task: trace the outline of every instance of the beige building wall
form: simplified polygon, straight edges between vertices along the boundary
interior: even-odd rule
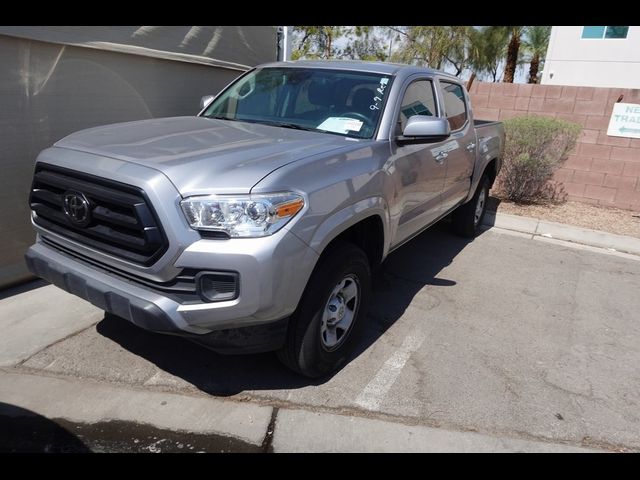
[[[620,97],[627,103],[640,103],[640,90],[620,88],[600,88],[568,86],[474,82],[470,94],[475,119],[504,120],[520,116],[537,115],[575,122],[583,127],[576,146],[561,169],[556,172],[555,180],[562,183],[569,200],[640,211],[640,139],[608,136],[607,129],[613,108]]]

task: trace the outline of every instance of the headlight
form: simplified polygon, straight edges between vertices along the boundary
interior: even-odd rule
[[[191,227],[197,230],[218,231],[224,232],[233,237],[261,237],[273,234],[281,228],[303,208],[304,200],[302,196],[291,192],[272,194],[238,196],[218,195],[191,197],[181,201],[181,207]]]

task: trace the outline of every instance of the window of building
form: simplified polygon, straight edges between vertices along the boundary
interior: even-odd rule
[[[467,120],[467,115],[466,104],[462,87],[460,85],[441,81],[445,113],[450,125],[451,130],[454,131],[463,127]]]
[[[629,26],[607,26],[605,33],[605,38],[623,38],[623,39],[627,37]]]
[[[583,26],[582,37],[584,39],[601,39],[605,38],[624,39],[627,37],[629,26]]]

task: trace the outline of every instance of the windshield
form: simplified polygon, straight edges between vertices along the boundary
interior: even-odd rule
[[[202,115],[206,117],[269,124],[283,127],[325,132],[358,138],[371,138],[376,130],[392,79],[389,75],[350,71],[287,67],[283,68],[266,68],[254,70],[240,79],[213,101]]]

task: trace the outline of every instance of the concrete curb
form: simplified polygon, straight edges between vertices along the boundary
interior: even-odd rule
[[[42,376],[30,372],[0,371],[0,415],[12,417],[20,415],[15,407],[26,409],[52,420],[61,419],[76,423],[89,424],[113,420],[132,422],[169,430],[231,437],[261,448],[267,448],[272,434],[271,445],[274,452],[579,452],[598,451],[570,445],[492,436],[472,432],[452,431],[421,426],[410,426],[398,423],[374,419],[282,408],[275,412],[272,407],[243,402],[236,402],[207,397],[146,390],[68,377],[63,378]],[[275,418],[275,431],[270,431],[271,423]]]
[[[429,453],[452,452],[458,453],[513,452],[584,453],[598,451],[569,445],[491,436],[472,432],[451,431],[423,426],[411,426],[374,419],[296,410],[280,410],[277,420],[273,442],[274,452],[338,452]]]
[[[255,446],[261,446],[271,419],[273,408],[249,403],[232,402],[210,398],[136,389],[74,378],[61,378],[0,371],[0,404],[0,414],[14,417],[12,405],[29,410],[50,419],[62,419],[76,423],[95,423],[112,420],[118,420],[150,425],[162,429],[219,435],[234,438]]]
[[[560,240],[640,256],[640,239],[634,237],[614,234],[606,232],[541,220],[534,218],[504,214],[488,211],[485,216],[484,225],[490,227],[495,227],[532,235],[532,237],[542,237]]]

